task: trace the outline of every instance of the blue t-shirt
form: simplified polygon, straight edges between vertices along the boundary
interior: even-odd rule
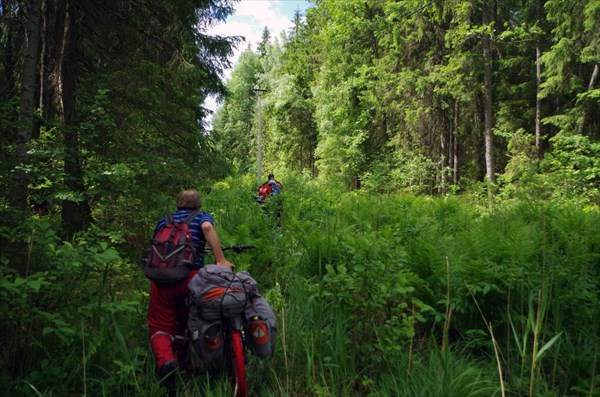
[[[278,195],[281,191],[281,187],[277,182],[273,180],[269,180],[268,182],[270,187],[271,187],[271,191],[273,195]]]
[[[206,242],[205,238],[201,229],[201,225],[205,222],[210,222],[214,227],[214,219],[209,213],[203,212],[199,212],[191,222],[189,226],[192,236],[193,243],[196,254],[193,264],[192,269],[199,269],[204,266],[204,250]],[[183,222],[187,216],[191,214],[194,211],[190,209],[179,209],[172,214],[174,224],[175,223]],[[154,232],[154,236],[166,223],[166,219],[162,218],[157,224]]]

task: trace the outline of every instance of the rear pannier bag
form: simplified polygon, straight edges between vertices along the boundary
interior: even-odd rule
[[[194,306],[200,316],[204,319],[209,321],[218,319],[232,317],[243,312],[250,303],[251,299],[260,295],[258,291],[257,283],[245,270],[234,274],[229,267],[214,265],[206,265],[198,271],[198,274],[193,277],[189,284],[190,294],[190,305]]]
[[[222,319],[241,314],[247,325],[246,330],[249,346],[253,353],[261,357],[269,357],[275,348],[276,318],[268,303],[261,295],[256,282],[246,270],[234,274],[230,268],[216,265],[207,265],[199,270],[189,283],[190,294],[188,328],[187,333],[192,343],[193,349],[204,362],[214,361],[221,358],[222,348],[218,343],[222,335]]]
[[[191,312],[188,321],[188,334],[193,350],[203,362],[220,362],[223,358],[223,341],[224,337],[223,330],[223,326],[220,320],[206,321]]]
[[[246,331],[249,336],[248,340],[251,349],[254,354],[260,357],[268,357],[273,353],[276,339],[276,318],[274,313],[265,299],[261,296],[254,299],[249,307],[245,310],[244,315],[246,318],[248,326]]]

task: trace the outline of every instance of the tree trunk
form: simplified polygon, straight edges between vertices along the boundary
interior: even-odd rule
[[[493,88],[492,75],[491,42],[490,36],[486,34],[483,39],[484,83],[483,95],[484,117],[484,131],[485,151],[486,179],[490,182],[495,182],[494,165],[494,154],[493,125],[493,109],[492,92]],[[483,24],[487,25],[491,22],[490,8],[489,3],[483,2]]]
[[[39,0],[28,0],[26,12],[27,18],[27,29],[26,48],[24,56],[21,78],[21,93],[17,132],[16,137],[16,145],[15,158],[17,166],[15,173],[15,187],[13,191],[12,204],[17,208],[23,210],[27,208],[27,193],[28,179],[27,175],[20,166],[24,164],[27,154],[27,145],[31,141],[34,124],[34,107],[36,76],[40,31],[40,5]]]
[[[440,151],[441,155],[440,164],[440,189],[439,193],[443,195],[446,194],[447,188],[447,179],[448,157],[448,137],[449,133],[448,128],[448,120],[444,117],[443,127],[440,133]]]
[[[17,91],[15,78],[16,74],[17,54],[17,50],[14,43],[20,43],[22,38],[17,35],[18,31],[15,29],[16,23],[13,17],[7,14],[15,7],[11,1],[7,0],[0,0],[0,7],[5,13],[0,20],[0,35],[3,39],[0,43],[0,50],[3,54],[2,58],[4,74],[2,78],[2,87],[0,87],[0,92],[2,96],[0,100],[7,104],[13,99]],[[14,136],[14,130],[7,131],[9,129],[4,127],[1,131],[4,136]],[[11,121],[17,120],[16,108],[15,113],[11,112]]]
[[[539,42],[536,48],[536,94],[535,117],[535,142],[537,158],[541,158],[541,99],[539,95],[541,87],[541,70],[540,53]]]
[[[540,45],[541,39],[538,37],[536,41],[536,93],[535,116],[535,142],[537,158],[541,158],[541,100],[540,96],[541,84],[541,60],[540,62],[541,52]],[[541,19],[541,5],[539,0],[538,0],[536,4],[536,9],[538,23]]]
[[[455,102],[454,111],[454,126],[453,131],[451,135],[451,149],[453,184],[456,186],[458,182],[458,140],[457,138],[459,122],[459,106],[458,102]]]
[[[80,10],[75,1],[67,0],[64,17],[64,26],[60,59],[58,63],[60,71],[58,75],[60,81],[57,88],[60,101],[59,108],[63,124],[63,133],[65,184],[69,192],[75,196],[71,199],[64,199],[62,205],[62,220],[66,235],[70,236],[74,233],[85,229],[89,224],[91,219],[90,210],[86,197],[83,175],[79,137],[76,122],[76,104],[78,61],[78,43],[79,36],[78,25],[80,18]]]
[[[595,64],[588,86],[587,91],[591,91],[594,87],[598,78],[600,71],[599,64]],[[584,107],[580,124],[578,128],[578,133],[583,134],[588,116],[589,111],[589,107],[584,103],[583,105]]]
[[[59,70],[57,63],[61,53],[61,46],[64,18],[64,4],[58,4],[58,1],[46,0],[43,5],[41,52],[40,83],[40,114],[43,121],[53,120],[56,114],[59,101],[56,97],[59,80],[58,76]]]
[[[452,145],[453,151],[453,185],[456,187],[458,184],[459,175],[458,173],[459,155],[458,146],[457,131],[455,131],[453,135],[453,147]]]

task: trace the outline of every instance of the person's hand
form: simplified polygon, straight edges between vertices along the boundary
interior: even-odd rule
[[[217,261],[216,265],[226,267],[233,271],[233,270],[235,267],[235,265],[226,260],[223,260],[218,262]]]

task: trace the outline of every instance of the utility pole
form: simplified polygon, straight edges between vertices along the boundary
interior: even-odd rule
[[[266,89],[262,89],[258,87],[252,89],[253,92],[257,93],[257,167],[258,173],[257,177],[259,186],[262,179],[262,150],[261,119],[261,99],[262,93],[267,91]]]

